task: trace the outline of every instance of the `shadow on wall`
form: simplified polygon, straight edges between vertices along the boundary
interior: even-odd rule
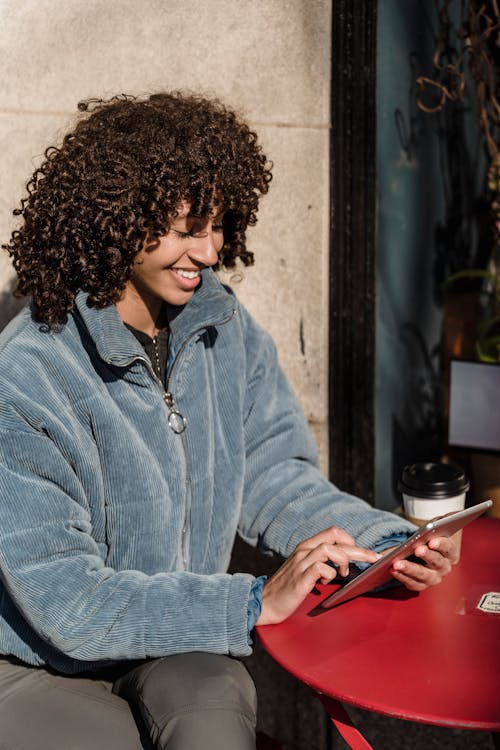
[[[14,297],[13,293],[16,283],[16,279],[14,277],[0,293],[0,329],[1,331],[25,304],[25,300]]]

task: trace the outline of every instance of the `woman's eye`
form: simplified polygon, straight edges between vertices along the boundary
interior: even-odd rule
[[[194,238],[194,239],[201,238],[205,238],[209,233],[205,230],[196,230],[196,227],[186,232],[174,229],[175,235],[181,239]],[[222,224],[220,225],[212,225],[212,231],[216,233],[223,233],[223,228]]]
[[[207,233],[202,231],[198,231],[194,228],[185,232],[178,230],[173,230],[178,237],[182,239],[193,238],[198,238],[205,237]]]

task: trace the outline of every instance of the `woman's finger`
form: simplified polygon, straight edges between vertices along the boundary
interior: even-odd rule
[[[452,564],[456,564],[459,559],[459,549],[454,537],[447,537],[437,536],[430,539],[427,545],[431,550],[437,551],[446,558],[449,559]]]
[[[406,587],[410,590],[417,592],[422,591],[429,587],[429,583],[423,581],[417,580],[414,578],[405,574],[404,572],[393,568],[392,574],[395,579]]]
[[[395,578],[405,584],[408,588],[419,591],[430,586],[437,585],[442,579],[443,575],[439,572],[422,564],[411,562],[408,560],[398,560],[393,565],[392,572]]]
[[[322,543],[313,549],[309,550],[301,559],[302,569],[305,569],[317,561],[333,563],[338,566],[338,570],[341,576],[346,576],[349,571],[349,562],[353,561],[373,563],[379,559],[380,555],[373,551],[358,547],[355,545],[342,545]]]
[[[452,564],[451,560],[444,556],[439,551],[435,551],[426,546],[420,546],[415,551],[415,556],[421,558],[424,565],[431,569],[436,571],[443,576],[447,574],[451,571]]]

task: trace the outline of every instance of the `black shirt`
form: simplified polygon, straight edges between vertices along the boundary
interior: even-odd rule
[[[165,388],[166,381],[168,354],[169,332],[168,327],[162,328],[154,338],[143,332],[134,328],[125,322],[126,327],[131,331],[143,347],[151,362],[154,372]]]

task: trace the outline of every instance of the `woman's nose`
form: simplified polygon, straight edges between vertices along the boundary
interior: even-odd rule
[[[213,233],[210,228],[205,235],[197,237],[196,238],[188,252],[189,257],[194,261],[201,265],[210,266],[214,265],[218,259],[218,247]]]

